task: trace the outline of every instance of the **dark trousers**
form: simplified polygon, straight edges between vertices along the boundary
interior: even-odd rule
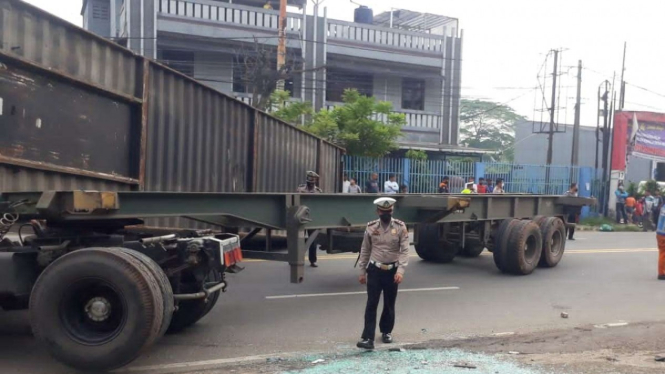
[[[575,226],[577,219],[576,214],[569,214],[568,217],[568,221],[569,225],[566,226],[568,233],[568,239],[573,239],[575,231]]]
[[[394,281],[394,277],[396,273],[396,269],[388,271],[381,270],[370,264],[367,270],[367,290],[368,298],[365,313],[365,324],[361,339],[373,339],[374,341],[375,336],[377,313],[378,306],[381,294],[383,292],[384,303],[379,325],[380,333],[392,333],[395,322],[395,306],[398,289],[398,285]]]
[[[619,223],[623,219],[625,223],[628,223],[626,213],[625,204],[623,203],[616,203],[616,222]]]
[[[316,263],[318,258],[317,257],[317,248],[318,246],[317,241],[314,241],[308,250],[308,254],[309,262],[312,263]],[[308,238],[316,231],[314,230],[307,230]]]

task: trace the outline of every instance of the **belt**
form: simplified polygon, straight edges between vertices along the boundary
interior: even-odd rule
[[[388,271],[397,268],[397,264],[395,263],[385,264],[371,260],[370,263],[372,265],[382,270]]]

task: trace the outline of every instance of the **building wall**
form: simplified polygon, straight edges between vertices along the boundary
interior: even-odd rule
[[[109,0],[88,0],[85,9],[83,9],[83,25],[84,29],[88,30],[98,35],[105,37],[110,37],[111,35],[110,15],[111,13]]]
[[[378,74],[374,74],[374,80],[373,91],[376,98],[383,101],[387,101],[392,103],[395,110],[400,110],[402,104],[401,95],[402,85],[401,78],[397,76]]]
[[[206,85],[224,93],[232,93],[233,89],[233,57],[230,55],[211,52],[196,52],[194,57],[195,61],[194,66],[194,78],[200,80]]]
[[[545,164],[547,159],[548,139],[548,134],[533,134],[534,123],[530,121],[524,121],[516,125],[515,163],[524,164]],[[571,165],[573,131],[573,125],[561,125],[560,130],[566,129],[565,133],[555,133],[553,143],[553,165]],[[583,126],[580,129],[580,138],[579,161],[580,166],[595,167],[596,128]],[[651,174],[651,161],[630,156],[628,169],[625,180],[636,182],[649,179]],[[602,143],[599,143],[599,150],[598,155],[599,167],[602,167]],[[535,123],[535,130],[541,129],[539,123]]]
[[[404,77],[398,74],[394,75],[378,74],[374,74],[374,84],[373,89],[374,95],[377,99],[392,102],[394,110],[402,110],[402,84]],[[441,81],[436,79],[425,79],[425,96],[424,111],[432,113],[441,113]]]

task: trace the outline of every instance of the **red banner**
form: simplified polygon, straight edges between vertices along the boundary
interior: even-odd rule
[[[645,112],[616,112],[614,120],[614,134],[611,170],[626,171],[627,156],[630,155],[658,161],[665,162],[665,114],[661,113]]]

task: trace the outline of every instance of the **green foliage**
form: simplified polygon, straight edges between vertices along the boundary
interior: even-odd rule
[[[296,102],[290,101],[290,91],[278,91],[273,92],[270,97],[269,111],[274,116],[284,121],[298,126],[303,120],[305,118],[314,112],[310,103]]]
[[[428,156],[426,152],[424,151],[410,149],[412,150],[407,151],[405,155],[407,159],[416,160],[427,160]]]
[[[652,194],[656,192],[656,191],[660,191],[660,188],[656,180],[648,180],[639,190],[639,194],[643,194],[648,191],[652,193]]]
[[[629,195],[634,197],[636,198],[640,198],[642,197],[637,183],[633,182],[629,182],[627,186],[626,187],[626,191]]]
[[[460,117],[461,127],[460,132],[462,137],[461,144],[468,147],[501,151],[503,161],[514,161],[514,144],[515,142],[514,127],[517,122],[526,118],[518,114],[509,106],[481,100],[462,100],[460,111]]]
[[[373,97],[362,96],[357,90],[346,90],[343,96],[344,105],[335,108],[330,111],[322,111],[314,116],[312,122],[306,125],[305,129],[311,133],[326,139],[345,148],[348,154],[354,156],[381,157],[397,148],[396,140],[401,136],[401,129],[406,123],[405,115],[392,112],[392,103],[378,101]]]

